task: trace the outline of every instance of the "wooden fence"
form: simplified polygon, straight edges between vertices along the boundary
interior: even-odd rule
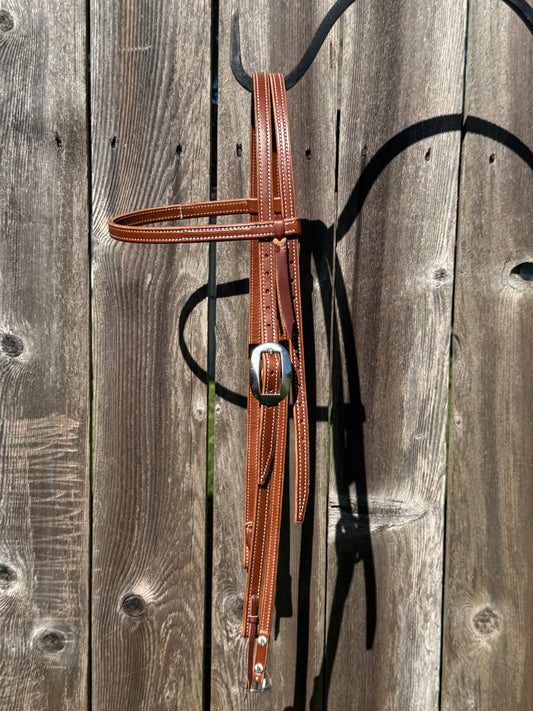
[[[231,9],[239,8],[245,68],[290,71],[299,59],[332,0],[250,3],[239,0],[89,0],[8,0],[0,10],[1,225],[0,244],[0,709],[19,710],[285,709],[403,711],[530,710],[533,696],[533,380],[530,373],[533,305],[533,36],[522,14],[504,0],[358,1],[338,21],[308,73],[289,93],[298,212],[303,219],[302,274],[313,459],[311,503],[303,527],[292,526],[288,502],[284,514],[268,691],[243,698],[245,643],[239,636],[244,574],[240,566],[245,432],[247,245],[153,246],[115,243],[107,236],[106,219],[115,213],[156,204],[244,196],[248,193],[250,95],[236,84],[228,65]],[[214,477],[208,470],[209,412],[214,412]],[[216,341],[215,390],[208,388],[208,354]],[[217,311],[208,344],[208,320]]]

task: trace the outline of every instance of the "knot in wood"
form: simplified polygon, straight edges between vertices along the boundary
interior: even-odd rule
[[[0,31],[6,32],[12,30],[14,26],[14,22],[13,17],[9,11],[2,9],[0,12]]]
[[[145,613],[146,607],[145,602],[141,596],[134,594],[128,594],[123,598],[122,603],[122,608],[125,614],[131,617],[137,617],[141,616]]]
[[[498,616],[494,610],[487,606],[477,613],[474,618],[473,623],[476,630],[482,635],[487,636],[500,630],[500,621]]]
[[[0,340],[0,345],[5,354],[11,357],[17,357],[21,355],[24,349],[24,345],[22,340],[17,336],[13,334],[9,333],[3,333]]]
[[[39,636],[38,643],[39,647],[44,651],[52,653],[60,652],[66,645],[66,636],[62,631],[54,630],[46,630]]]
[[[15,570],[9,566],[5,564],[0,564],[0,587],[7,587],[17,579],[17,574]]]

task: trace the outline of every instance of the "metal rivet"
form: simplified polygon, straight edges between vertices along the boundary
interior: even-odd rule
[[[254,667],[254,671],[259,674],[261,674],[264,670],[263,665],[259,663],[256,663]]]
[[[257,644],[262,647],[266,646],[267,642],[267,640],[265,636],[261,635],[262,636],[259,636],[257,640]]]

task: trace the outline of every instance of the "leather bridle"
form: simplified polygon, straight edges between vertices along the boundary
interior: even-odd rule
[[[248,388],[243,563],[247,571],[241,634],[249,639],[247,669],[247,687],[262,688],[266,666],[276,582],[288,419],[288,393],[292,382],[295,458],[295,522],[303,522],[309,490],[309,434],[305,380],[299,269],[299,243],[300,223],[296,214],[285,84],[282,74],[253,74],[253,105],[251,134],[250,195],[248,199],[224,200],[151,208],[127,213],[109,220],[109,232],[116,240],[151,243],[171,243],[235,240],[250,240],[249,312],[250,379]],[[250,222],[225,225],[146,226],[152,224],[189,218],[246,213],[250,214]]]

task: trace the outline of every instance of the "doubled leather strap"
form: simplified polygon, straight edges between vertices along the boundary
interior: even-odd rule
[[[303,521],[309,490],[309,436],[305,380],[299,269],[299,244],[300,222],[296,215],[285,85],[282,74],[255,74],[253,78],[253,115],[251,131],[250,197],[153,208],[126,213],[108,221],[111,237],[123,241],[155,243],[250,240],[250,298],[249,321],[250,377],[248,389],[244,508],[243,565],[248,569],[243,609],[242,634],[248,637],[247,689],[253,684],[260,687],[264,680],[276,582],[288,419],[288,383],[292,382],[295,455],[295,522]],[[217,216],[231,214],[249,214],[250,222],[225,225],[154,225],[188,218]]]
[[[157,227],[145,227],[151,223],[184,219],[239,214],[257,215],[258,209],[257,200],[243,199],[239,200],[221,200],[160,207],[134,211],[112,218],[108,223],[110,235],[116,240],[134,242],[157,243],[197,242],[227,240],[254,240],[271,238],[275,231],[275,219],[250,223],[239,223],[227,225],[171,226]],[[282,220],[285,234],[294,237],[300,234],[300,223],[298,218]],[[277,204],[279,214],[280,199]]]

